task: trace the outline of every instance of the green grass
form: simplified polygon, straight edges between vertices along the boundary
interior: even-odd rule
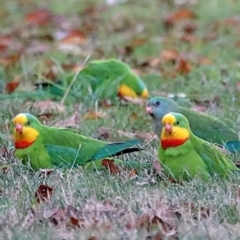
[[[26,48],[36,42],[49,45],[49,50],[43,53],[26,53],[20,61],[8,67],[0,66],[0,93],[4,93],[4,86],[18,75],[23,75],[22,83],[29,84],[44,79],[42,73],[46,68],[44,61],[51,58],[59,67],[57,73],[58,79],[64,79],[70,73],[60,68],[61,64],[82,64],[87,55],[91,53],[91,59],[106,58],[122,58],[132,67],[139,70],[149,89],[151,96],[174,94],[177,101],[186,106],[194,106],[197,100],[206,107],[206,112],[215,116],[239,132],[240,94],[236,87],[240,79],[239,58],[240,54],[239,43],[240,23],[235,26],[224,26],[223,20],[240,15],[240,2],[227,0],[199,1],[194,5],[185,4],[198,15],[193,21],[197,26],[194,34],[198,40],[192,44],[181,41],[180,37],[183,32],[177,27],[169,29],[164,28],[164,16],[182,7],[174,4],[174,1],[153,0],[149,1],[139,0],[130,0],[126,3],[106,7],[102,1],[80,1],[63,1],[51,0],[47,2],[26,0],[20,1],[9,0],[4,2],[0,12],[2,32],[11,36]],[[214,179],[207,184],[198,179],[180,185],[161,181],[157,173],[152,170],[142,169],[137,176],[131,176],[125,171],[116,176],[104,171],[87,172],[82,170],[71,170],[61,173],[58,169],[48,177],[30,171],[14,158],[12,145],[10,141],[10,124],[12,117],[21,112],[29,110],[24,99],[8,99],[0,98],[1,109],[0,114],[0,136],[3,145],[7,146],[7,155],[1,147],[0,164],[13,164],[6,172],[0,169],[0,239],[9,239],[138,239],[239,239],[240,213],[239,178],[233,177],[229,180]],[[137,131],[147,132],[151,131],[151,119],[146,114],[143,106],[129,105],[123,106],[117,102],[115,106],[108,108],[97,107],[107,113],[104,119],[85,120],[81,119],[88,110],[94,110],[94,103],[90,101],[75,102],[70,98],[65,105],[67,111],[53,115],[46,121],[50,125],[61,119],[65,119],[75,112],[79,112],[80,118],[79,130],[84,135],[96,137],[99,126],[109,128],[110,141],[119,141],[127,139],[118,135],[116,131],[121,130],[128,132]],[[68,19],[67,24],[88,31],[84,28],[78,27],[84,22],[93,27],[92,32],[86,33],[89,41],[78,55],[65,53],[57,48],[57,41],[49,41],[40,36],[54,36],[59,23],[54,23],[50,26],[39,28],[26,26],[23,15],[39,7],[47,9]],[[186,55],[192,65],[191,73],[183,75],[176,72],[174,64],[170,63],[143,67],[142,64],[160,56],[161,52],[170,49],[174,49]],[[157,140],[146,144],[144,151],[125,157],[141,162],[157,160],[156,152]],[[52,197],[46,202],[37,205],[34,195],[40,184],[48,185],[54,189]],[[146,42],[139,46],[133,46],[133,53],[128,56],[121,52],[127,46],[131,45],[133,39],[146,38]],[[212,61],[211,65],[199,65],[199,57],[205,57]],[[65,209],[62,218],[53,214],[53,208]],[[70,218],[74,216],[79,219],[80,228],[70,223]],[[90,6],[94,13],[86,13],[85,9]],[[31,113],[38,115],[39,110],[31,108]],[[185,93],[185,98],[176,97],[180,93]],[[9,53],[15,54],[14,44]],[[169,72],[176,73],[175,78],[168,74]],[[6,52],[1,52],[0,57],[4,58]],[[212,101],[217,97],[219,103]],[[121,50],[116,52],[116,46]],[[132,118],[133,113],[138,118]],[[18,27],[23,31],[17,32]]]

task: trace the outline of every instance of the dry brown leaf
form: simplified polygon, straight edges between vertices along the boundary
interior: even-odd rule
[[[53,188],[50,187],[46,185],[40,185],[36,192],[35,191],[35,196],[37,203],[39,203],[49,201],[49,200],[51,197],[53,193]]]
[[[106,115],[107,114],[101,111],[90,111],[88,112],[83,116],[83,120],[87,120],[98,119],[104,118]]]
[[[37,26],[42,26],[46,25],[50,23],[52,19],[52,15],[49,11],[42,9],[37,9],[25,15],[25,18],[26,22],[32,25]]]
[[[180,54],[179,53],[177,50],[173,49],[166,49],[168,50],[163,50],[160,55],[160,58],[162,62],[166,62],[171,61],[175,62],[178,58]]]
[[[172,27],[173,26],[183,20],[194,19],[196,16],[196,14],[192,11],[188,9],[184,8],[182,9],[181,9],[171,14],[166,17],[165,16],[164,23],[166,28]]]
[[[159,160],[155,160],[152,165],[152,169],[156,172],[162,172],[162,168]]]
[[[119,167],[114,163],[114,160],[108,159],[103,159],[102,161],[102,165],[107,169],[108,169],[111,174],[118,174],[120,171]]]
[[[110,138],[110,133],[109,129],[103,127],[99,127],[97,131],[98,131],[97,138],[97,139],[106,141],[107,140]]]
[[[118,130],[117,132],[119,136],[124,136],[129,138],[133,138],[135,137],[146,142],[148,142],[154,139],[157,139],[157,135],[156,137],[155,133],[151,132],[134,132],[136,133],[130,132],[125,132],[121,130]]]
[[[38,112],[38,116],[45,115],[47,115],[60,114],[65,112],[65,107],[62,105],[56,102],[54,102],[50,100],[43,100],[45,101],[32,102],[28,102],[24,105],[24,109],[25,108],[30,106],[30,109],[34,109],[35,112]]]
[[[18,81],[13,81],[8,83],[7,82],[5,89],[5,90],[7,93],[11,93],[15,91],[15,90],[20,84],[20,82]]]
[[[1,64],[5,67],[7,67],[13,65],[18,62],[20,61],[20,56],[21,56],[18,52],[17,54],[9,55],[4,57],[0,57],[0,64]]]
[[[187,61],[185,57],[180,56],[178,59],[175,67],[177,72],[179,72],[181,74],[188,74],[191,70],[192,67],[190,62],[188,60]]]
[[[191,44],[195,44],[198,40],[198,38],[192,34],[188,33],[185,33],[181,38],[181,40],[187,43]]]
[[[81,45],[86,43],[87,39],[86,35],[81,31],[79,30],[71,30],[67,35],[67,36],[63,38],[60,42],[62,44],[68,44]]]
[[[122,136],[130,138],[134,138],[135,137],[135,133],[129,132],[125,132],[121,130],[118,130],[117,132],[119,136]]]
[[[218,23],[220,24],[217,24],[221,27],[224,26],[236,28],[236,27],[240,27],[240,19],[237,17],[232,17],[228,18]]]
[[[137,137],[137,138],[146,142],[150,142],[152,140],[157,138],[158,137],[154,134],[156,133],[150,132],[137,132],[135,133],[135,137]]]
[[[0,51],[2,52],[6,50],[8,48],[13,44],[12,38],[10,36],[0,35]]]
[[[208,65],[206,66],[211,65],[212,65],[212,60],[206,57],[201,57],[199,60],[199,64],[202,65]]]
[[[79,113],[74,113],[73,115],[68,118],[64,120],[60,120],[56,121],[57,122],[53,125],[56,127],[66,127],[79,128],[79,124],[80,118],[78,114]]]

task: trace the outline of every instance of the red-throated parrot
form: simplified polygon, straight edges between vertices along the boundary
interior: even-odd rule
[[[110,143],[83,136],[71,130],[62,128],[62,129],[42,125],[36,117],[28,113],[19,113],[13,120],[14,127],[13,136],[16,151],[15,152],[15,156],[25,164],[29,163],[34,170],[58,167],[64,167],[85,166],[89,163],[98,160],[123,154],[141,150],[139,147],[132,148],[132,146],[139,144],[141,140],[133,140],[117,143]]]
[[[147,103],[146,110],[150,115],[153,119],[154,123],[155,132],[159,137],[162,129],[162,125],[161,121],[164,115],[170,112],[177,112],[182,114],[187,117],[192,131],[196,136],[207,141],[222,145],[232,152],[240,152],[240,143],[238,134],[236,132],[220,121],[212,116],[202,113],[197,112],[187,108],[179,106],[178,104],[171,99],[167,98],[159,97],[152,97]]]
[[[228,176],[231,172],[238,171],[238,169],[228,156],[224,155],[215,145],[199,138],[192,133],[187,119],[183,114],[171,112],[162,117],[162,130],[160,138],[159,155],[159,159],[164,171],[164,173],[167,177],[171,177],[175,180],[189,180],[197,176],[205,180],[216,174],[221,177]]]

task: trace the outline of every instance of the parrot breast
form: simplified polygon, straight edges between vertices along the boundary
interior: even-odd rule
[[[32,143],[33,145],[34,141],[30,142],[31,141],[21,140],[20,141],[16,141],[15,144],[15,148],[18,149],[23,149],[29,147]]]
[[[161,146],[165,151],[168,148],[172,147],[176,147],[181,145],[185,143],[188,139],[188,138],[184,139],[162,139],[161,142]]]

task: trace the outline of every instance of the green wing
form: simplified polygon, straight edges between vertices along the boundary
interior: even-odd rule
[[[140,148],[131,148],[131,147],[140,143],[142,142],[138,140],[133,140],[131,141],[124,142],[122,143],[118,143],[106,144],[103,148],[99,149],[96,153],[92,154],[91,158],[86,159],[84,155],[84,145],[79,144],[79,148],[73,148],[73,147],[57,145],[49,144],[45,145],[45,147],[51,159],[51,161],[54,166],[58,166],[65,165],[65,167],[72,166],[80,165],[82,166],[86,164],[88,162],[115,156],[123,154],[141,150]]]
[[[83,165],[89,161],[100,159],[107,157],[111,157],[125,153],[129,152],[138,151],[141,149],[137,148],[133,148],[131,147],[141,143],[141,140],[132,140],[120,143],[109,143],[105,142],[95,139],[83,136],[73,131],[66,129],[59,129],[48,127],[44,127],[43,135],[44,143],[43,141],[44,146],[55,146],[57,150],[56,150],[59,155],[60,151],[59,148],[64,147],[69,149],[65,155],[62,155],[67,157],[69,153],[70,159],[67,160],[72,164],[73,163],[79,165]],[[76,159],[76,149],[79,152]],[[51,150],[54,151],[54,147],[51,147]]]
[[[238,134],[233,130],[217,119],[211,116],[193,111],[189,109],[180,107],[180,113],[181,113],[186,116],[189,122],[190,126],[191,129],[194,134],[200,138],[210,142],[216,143],[222,145],[226,142],[230,141],[235,141],[239,139]]]
[[[146,86],[140,77],[137,76],[127,64],[118,60],[114,59],[109,59],[107,60],[103,60],[91,61],[86,68],[81,71],[79,75],[79,80],[85,81],[89,82],[91,86],[94,93],[99,97],[106,97],[104,98],[112,97],[116,97],[118,92],[118,88],[120,84],[124,84],[136,92],[136,94],[140,96],[145,89],[147,89]],[[105,90],[108,89],[108,91]]]
[[[203,160],[208,167],[209,170],[211,174],[217,173],[221,176],[225,176],[229,174],[229,171],[233,171],[238,169],[237,168],[230,158],[222,153],[215,145],[205,141],[201,139],[194,136],[191,136],[191,140],[196,151]]]

